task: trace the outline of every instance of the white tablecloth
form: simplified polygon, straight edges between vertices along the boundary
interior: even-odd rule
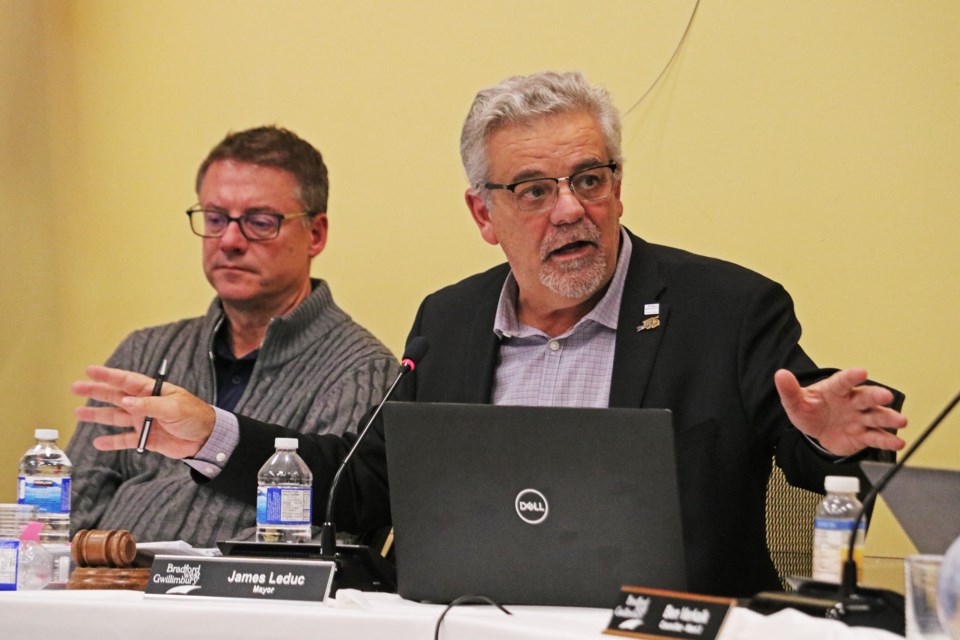
[[[341,640],[384,638],[399,640],[432,640],[436,622],[445,607],[402,600],[395,595],[342,590],[326,604],[192,598],[172,599],[148,598],[138,591],[45,591],[0,593],[0,637],[4,640],[41,640],[61,631],[72,640],[207,640],[223,638],[275,640],[279,638]],[[517,606],[506,607],[514,614],[509,617],[493,607],[465,605],[453,608],[444,619],[440,637],[444,640],[575,640],[600,637],[610,620],[610,611],[599,609]],[[802,640],[895,640],[901,636],[870,628],[851,628],[839,622],[814,618],[790,609],[766,617],[738,607],[731,612],[720,636],[722,640]]]

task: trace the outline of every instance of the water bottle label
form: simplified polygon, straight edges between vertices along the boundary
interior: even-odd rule
[[[16,590],[20,542],[17,540],[0,540],[0,591],[7,591]]]
[[[309,525],[311,521],[312,488],[270,487],[258,487],[257,502],[257,525],[269,524],[274,525]]]
[[[70,487],[71,481],[69,477],[27,476],[18,476],[18,504],[24,504],[35,505],[39,513],[70,513]]]
[[[854,521],[850,519],[822,518],[815,518],[815,530],[843,531],[848,532],[852,531],[854,527]],[[862,520],[858,528],[865,531],[866,525]]]
[[[839,583],[842,577],[843,565],[848,556],[850,538],[854,530],[854,521],[850,519],[816,518],[813,545],[813,577],[816,581]],[[862,568],[862,556],[863,552],[862,543],[866,524],[862,522],[856,535],[854,551],[854,559],[857,565],[859,579]]]

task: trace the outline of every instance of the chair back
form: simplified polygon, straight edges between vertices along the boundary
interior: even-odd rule
[[[812,576],[812,559],[814,519],[817,506],[822,499],[822,495],[789,485],[781,469],[774,462],[768,482],[766,497],[766,538],[770,555],[785,590],[790,590],[783,576]]]

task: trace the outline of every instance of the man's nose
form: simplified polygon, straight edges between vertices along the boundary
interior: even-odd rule
[[[223,235],[219,239],[222,248],[228,248],[245,247],[248,242],[241,229],[239,220],[229,220]]]
[[[550,214],[550,219],[553,224],[557,225],[570,224],[575,222],[582,218],[585,214],[584,206],[570,187],[566,180],[558,182],[558,187],[557,200]]]

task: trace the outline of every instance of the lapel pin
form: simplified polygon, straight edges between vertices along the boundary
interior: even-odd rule
[[[638,332],[646,330],[651,330],[655,329],[660,326],[660,319],[658,315],[643,320],[642,324],[637,326],[636,331]]]

